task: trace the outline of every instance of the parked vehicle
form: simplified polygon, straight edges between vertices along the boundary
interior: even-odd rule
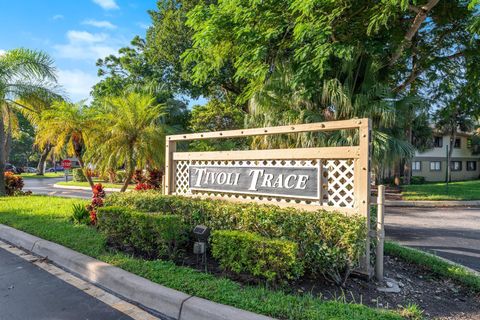
[[[17,168],[13,165],[9,163],[6,163],[5,165],[5,169],[3,169],[7,172],[12,172],[16,174],[20,173],[19,172]]]
[[[65,169],[61,166],[57,165],[54,169],[54,167],[50,168],[47,169],[46,172],[63,172],[64,170]]]
[[[37,169],[33,167],[24,167],[23,170],[24,168],[24,172],[29,173],[37,173]]]

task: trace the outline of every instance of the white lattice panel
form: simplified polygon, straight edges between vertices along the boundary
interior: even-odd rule
[[[317,160],[274,160],[240,161],[233,160],[223,161],[197,160],[183,160],[175,161],[175,193],[179,195],[189,195],[218,196],[226,198],[236,198],[266,201],[274,203],[294,203],[334,207],[353,208],[355,203],[354,194],[354,160],[322,160],[320,164]],[[321,195],[319,201],[311,200],[307,200],[291,199],[287,197],[275,196],[265,196],[234,194],[228,193],[192,190],[189,189],[189,165],[222,166],[237,166],[253,167],[257,166],[268,167],[294,166],[297,167],[317,167],[321,164]]]
[[[323,160],[322,188],[322,195],[323,205],[327,206],[353,208],[354,206],[354,160]]]

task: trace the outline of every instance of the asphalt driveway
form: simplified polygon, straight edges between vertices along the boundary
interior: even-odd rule
[[[388,240],[392,240],[404,245],[430,252],[480,272],[480,208],[463,208],[459,207],[451,208],[422,208],[386,207],[385,224],[386,236]]]

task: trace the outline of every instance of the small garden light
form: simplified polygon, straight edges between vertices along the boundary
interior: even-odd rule
[[[207,263],[206,250],[208,238],[210,234],[210,228],[207,227],[203,225],[198,225],[193,228],[193,233],[197,240],[194,244],[193,251],[195,252],[193,253],[197,255],[197,265],[199,261],[199,256],[202,255],[202,263],[204,263],[205,267],[205,272],[207,272]]]

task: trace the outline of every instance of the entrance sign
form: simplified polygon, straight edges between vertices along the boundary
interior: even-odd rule
[[[193,191],[218,191],[228,193],[232,193],[287,197],[303,199],[319,199],[319,166],[313,167],[257,166],[249,164],[241,166],[231,166],[221,165],[213,166],[191,165],[189,168],[189,189]]]
[[[307,210],[316,210],[321,209],[342,212],[346,214],[359,214],[366,218],[367,230],[370,230],[370,155],[371,121],[365,118],[317,123],[261,128],[173,135],[166,137],[166,153],[164,184],[164,193],[188,196],[225,199],[233,201],[253,201],[287,207],[295,207]],[[233,138],[285,134],[298,134],[310,132],[329,132],[343,130],[350,133],[357,145],[332,147],[295,148],[259,150],[223,151],[199,152],[177,152],[176,147],[178,142],[197,140]],[[369,237],[366,238],[366,250],[362,263],[362,269],[367,273],[370,269],[370,252]]]

